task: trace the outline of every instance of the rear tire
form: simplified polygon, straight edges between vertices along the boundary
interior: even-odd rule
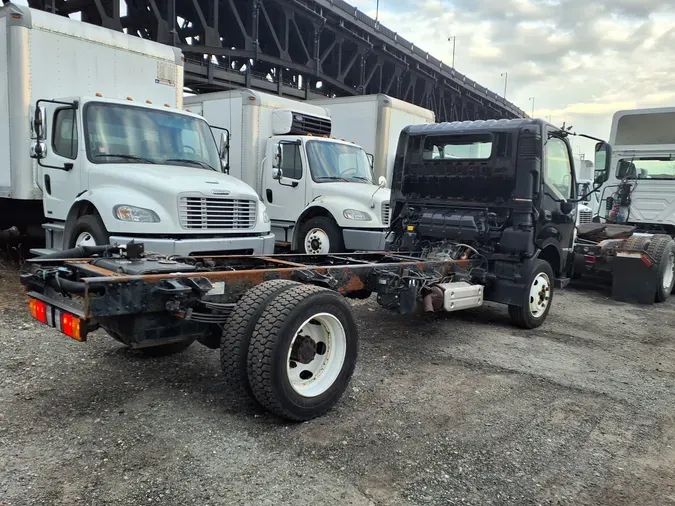
[[[68,241],[68,248],[72,249],[79,245],[98,246],[109,245],[110,237],[101,219],[97,214],[81,216],[75,223]]]
[[[229,386],[238,393],[247,395],[254,399],[248,379],[247,366],[247,358],[250,340],[258,319],[269,303],[278,294],[300,283],[288,280],[273,280],[258,285],[249,290],[241,297],[228,321],[224,330],[220,345],[221,352],[220,356],[221,364],[225,379]]]
[[[304,421],[323,415],[337,403],[346,389],[353,373],[357,358],[358,332],[355,320],[350,307],[339,293],[315,286],[303,285],[282,291],[270,302],[257,323],[251,339],[248,355],[248,378],[255,397],[262,406],[279,416],[294,421]]]
[[[655,297],[655,302],[665,302],[669,297],[673,290],[675,283],[675,242],[671,237],[663,235],[658,235],[653,238],[646,251],[653,260],[657,263],[658,267],[659,273]]]
[[[526,288],[523,295],[522,305],[509,305],[509,315],[511,323],[516,326],[526,329],[533,329],[539,327],[545,320],[551,307],[553,300],[554,284],[554,278],[553,271],[549,263],[540,259],[538,259],[533,262],[532,268],[526,282]]]

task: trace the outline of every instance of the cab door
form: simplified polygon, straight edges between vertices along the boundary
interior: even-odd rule
[[[310,176],[306,161],[303,156],[302,145],[300,141],[270,138],[263,169],[263,198],[271,221],[277,225],[292,227],[295,222],[306,206],[306,192],[307,180]],[[281,160],[278,159],[281,152]]]
[[[45,112],[43,119],[42,145],[46,148],[38,161],[39,175],[39,182],[43,192],[43,202],[45,217],[57,220],[65,220],[75,199],[82,191],[81,150],[81,127],[78,117],[78,110],[71,106],[55,103],[48,103],[42,108]]]
[[[560,272],[564,268],[568,254],[572,249],[575,236],[576,218],[576,205],[573,201],[576,197],[576,181],[570,146],[564,138],[556,136],[549,131],[548,139],[544,141],[543,153],[542,176],[543,195],[541,200],[542,204],[539,221],[538,247],[543,248],[550,244],[554,244],[559,250],[561,257]]]

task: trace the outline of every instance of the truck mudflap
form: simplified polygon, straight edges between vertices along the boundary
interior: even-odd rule
[[[654,304],[656,289],[660,280],[658,264],[652,259],[648,253],[641,251],[617,250],[613,262],[612,291],[612,298],[617,301],[644,304]]]

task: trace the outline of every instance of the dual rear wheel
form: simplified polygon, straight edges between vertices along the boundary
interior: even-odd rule
[[[251,397],[263,407],[281,417],[296,421],[308,420],[322,415],[336,404],[346,389],[353,373],[357,358],[358,334],[356,323],[350,307],[340,294],[331,290],[284,280],[275,280],[258,285],[247,292],[238,303],[225,330],[221,343],[221,364],[226,380],[234,389]]]

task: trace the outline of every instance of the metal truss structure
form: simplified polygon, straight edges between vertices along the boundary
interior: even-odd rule
[[[197,93],[244,87],[305,99],[320,97],[383,93],[433,110],[438,121],[450,121],[526,117],[525,111],[470,79],[342,0],[29,0],[29,6],[63,15],[80,12],[81,20],[181,48],[185,55],[185,86]]]

